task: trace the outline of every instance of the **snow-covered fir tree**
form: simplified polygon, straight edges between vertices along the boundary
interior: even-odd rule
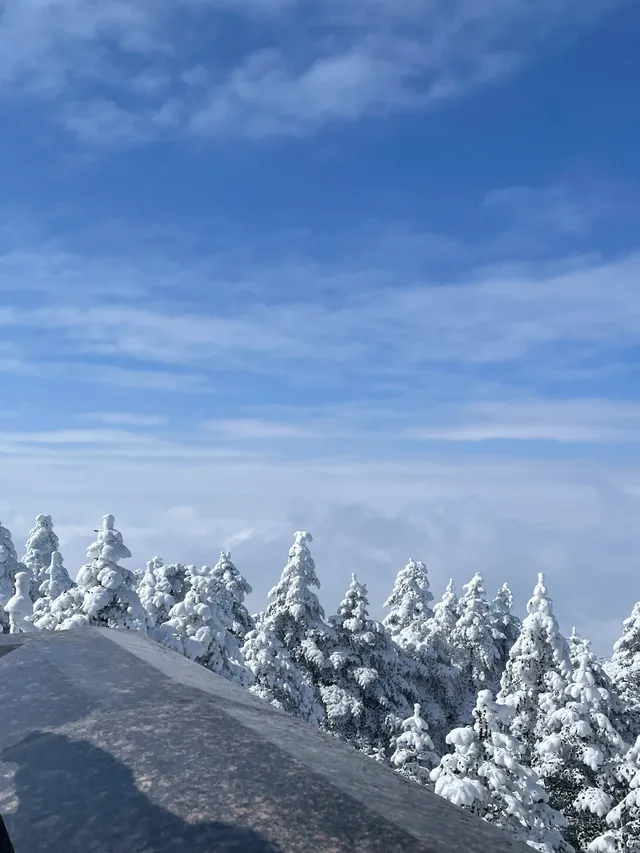
[[[397,772],[410,779],[423,785],[432,787],[430,780],[430,772],[440,760],[430,736],[428,724],[421,716],[421,704],[415,703],[413,715],[404,720],[401,725],[402,733],[393,739],[392,743],[394,750],[389,761]]]
[[[640,601],[634,605],[631,615],[624,620],[622,636],[615,642],[611,660],[607,666],[607,670],[614,684],[616,692],[625,710],[624,716],[618,720],[618,724],[627,740],[632,743],[640,732]]]
[[[564,839],[560,830],[565,824],[562,815],[549,806],[547,794],[537,774],[522,763],[524,748],[517,738],[509,733],[508,727],[513,714],[513,709],[495,701],[489,690],[479,692],[473,715],[475,725],[455,728],[447,736],[447,742],[454,751],[443,756],[439,764],[429,775],[437,794],[474,813],[543,853],[571,853],[572,848]]]
[[[247,686],[251,677],[244,663],[237,640],[230,630],[233,623],[231,596],[212,575],[209,567],[198,568],[190,565],[187,576],[187,591],[185,597],[171,608],[167,622],[162,627],[170,630],[175,640],[173,646],[191,659],[200,663],[215,673],[243,686]]]
[[[317,596],[310,587],[320,587],[315,567],[308,545],[312,540],[311,533],[299,531],[294,534],[294,542],[289,552],[289,560],[283,571],[279,583],[268,592],[270,601],[264,613],[264,619],[287,649],[294,662],[309,674],[310,682],[317,684],[321,674],[329,665],[324,649],[329,647],[331,632],[324,620],[324,611]]]
[[[9,616],[5,609],[6,604],[14,595],[14,587],[16,576],[24,567],[18,562],[15,548],[12,539],[10,531],[0,523],[0,633],[9,633]]]
[[[390,611],[383,620],[383,624],[394,639],[408,631],[413,634],[420,630],[426,621],[433,617],[433,611],[430,605],[434,598],[430,590],[430,584],[425,563],[421,561],[416,561],[410,558],[406,566],[399,571],[396,577],[392,591],[384,605]]]
[[[64,565],[61,553],[55,550],[51,556],[51,561],[45,572],[45,578],[39,589],[39,596],[35,602],[32,615],[28,618],[39,630],[54,630],[60,620],[52,616],[51,609],[55,601],[61,596],[67,593],[75,587]]]
[[[31,586],[31,575],[27,572],[17,572],[15,579],[15,593],[5,605],[5,610],[9,617],[9,633],[25,633],[36,630],[33,624],[27,620],[33,614],[33,603],[30,596]]]
[[[502,677],[498,700],[514,707],[516,711],[511,724],[512,733],[523,743],[527,762],[531,760],[538,734],[540,717],[543,712],[541,701],[543,694],[561,695],[570,680],[572,671],[567,640],[561,634],[545,584],[543,574],[539,574],[532,598],[527,602],[527,613],[517,640],[510,651],[507,665]]]
[[[366,751],[388,749],[391,734],[395,732],[410,710],[406,695],[411,689],[403,677],[397,648],[382,624],[369,617],[366,587],[353,574],[352,581],[338,610],[338,614],[329,619],[335,631],[329,658],[332,670],[330,678],[321,682],[320,691],[326,712],[325,729],[358,749]]]
[[[519,635],[521,628],[521,620],[512,612],[513,604],[513,596],[509,586],[505,583],[500,588],[495,597],[490,603],[490,609],[489,618],[498,652],[498,669],[500,677],[504,671],[512,647]]]
[[[256,626],[244,603],[246,597],[252,593],[252,587],[247,581],[231,560],[231,556],[229,552],[222,551],[218,561],[212,570],[212,576],[230,593],[232,600],[232,609],[233,621],[230,629],[239,642],[243,644],[246,634]]]
[[[563,813],[569,824],[564,836],[578,849],[583,850],[592,841],[606,831],[605,818],[620,795],[621,787],[617,771],[627,749],[626,744],[609,719],[612,698],[606,688],[597,686],[593,669],[599,665],[584,640],[569,684],[565,689],[565,703],[547,709],[546,718],[542,723],[543,736],[536,746],[533,764],[543,781],[553,806]]]
[[[151,619],[155,628],[168,621],[170,611],[175,604],[184,599],[187,589],[187,567],[179,563],[166,565],[161,557],[157,556],[150,560],[138,586],[138,590],[141,602]]]
[[[141,604],[135,588],[135,576],[132,571],[119,565],[117,561],[132,557],[129,549],[124,545],[122,535],[115,527],[115,518],[111,515],[105,515],[95,541],[88,548],[86,554],[90,561],[80,569],[77,578],[77,586],[60,595],[52,605],[52,614],[56,622],[55,629],[68,629],[87,626],[137,630],[146,634],[149,618]]]
[[[25,548],[26,552],[21,561],[25,565],[31,576],[31,597],[35,601],[41,596],[40,588],[45,579],[46,572],[51,563],[51,555],[59,549],[59,540],[54,530],[51,516],[47,514],[39,514],[35,520],[35,526],[30,532]]]
[[[637,853],[640,849],[640,735],[635,743],[627,752],[618,768],[617,774],[621,784],[621,794],[619,800],[607,815],[606,819],[607,829],[587,846],[588,853]]]
[[[458,618],[452,632],[453,660],[460,672],[459,679],[461,698],[458,721],[462,723],[470,721],[478,692],[485,689],[495,691],[498,685],[499,655],[490,618],[490,606],[486,599],[482,576],[477,572],[470,582],[464,586],[464,593],[458,602]]]
[[[434,619],[431,604],[433,600],[426,566],[423,562],[410,559],[406,566],[398,572],[391,594],[383,605],[390,610],[382,622],[400,651],[399,662],[402,675],[413,690],[409,698],[415,703],[419,702],[433,737],[437,740],[440,747],[444,746],[446,718],[443,708],[447,701],[446,687],[442,682],[439,659],[428,631],[430,620]]]
[[[255,695],[281,709],[317,727],[323,719],[323,710],[317,698],[316,691],[307,674],[297,666],[268,623],[258,619],[253,629],[247,632],[241,652],[246,665],[252,675],[252,682],[249,689]]]
[[[450,578],[442,598],[433,608],[433,617],[427,621],[425,641],[429,654],[435,656],[435,664],[433,668],[433,679],[438,705],[444,718],[444,730],[450,728],[458,719],[461,697],[460,672],[453,662],[454,653],[453,634],[459,615],[458,597],[453,579]],[[437,749],[444,748],[444,743],[438,740],[436,734],[432,732]]]

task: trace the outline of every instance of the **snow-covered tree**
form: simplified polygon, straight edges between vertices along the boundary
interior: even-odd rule
[[[383,607],[391,609],[383,620],[383,624],[394,639],[399,635],[408,631],[413,634],[421,630],[425,622],[433,617],[433,611],[431,605],[433,598],[430,588],[426,565],[420,561],[416,561],[410,558],[406,566],[399,571],[396,577],[392,591]]]
[[[41,597],[40,588],[45,579],[46,572],[51,563],[51,555],[59,549],[59,539],[54,531],[51,516],[46,514],[39,514],[35,520],[35,526],[30,532],[25,548],[26,552],[22,560],[31,576],[31,596],[34,601]]]
[[[402,775],[423,785],[431,787],[430,778],[430,771],[439,761],[439,757],[435,751],[434,745],[429,733],[428,723],[420,716],[422,707],[416,702],[413,715],[402,722],[402,733],[393,740],[394,751],[390,759],[391,765]]]
[[[42,630],[50,630],[55,628],[58,623],[56,619],[51,617],[51,609],[54,603],[59,597],[73,589],[75,585],[71,579],[63,563],[62,556],[59,551],[54,551],[51,556],[51,561],[45,572],[45,578],[39,589],[39,595],[34,604],[33,613],[28,620]]]
[[[640,849],[640,735],[635,743],[627,752],[617,771],[621,786],[622,792],[616,804],[606,816],[607,829],[587,846],[588,853],[637,853]]]
[[[33,614],[33,603],[30,596],[31,584],[31,575],[27,572],[17,572],[15,579],[15,593],[5,605],[5,610],[9,616],[10,633],[25,633],[37,630],[31,622],[25,621]]]
[[[16,576],[24,567],[18,562],[15,548],[12,539],[10,531],[0,523],[0,633],[9,633],[9,616],[5,609],[6,604],[14,596],[14,587]]]
[[[294,662],[309,674],[312,682],[317,683],[320,673],[329,666],[324,650],[329,644],[330,631],[324,620],[324,611],[316,595],[311,588],[321,586],[316,574],[315,565],[307,544],[313,540],[311,534],[300,530],[294,536],[294,543],[289,552],[289,560],[283,571],[279,583],[268,592],[270,601],[264,613],[264,619],[287,649]]]
[[[482,576],[477,572],[470,582],[464,586],[464,593],[458,602],[459,615],[452,633],[453,661],[460,670],[459,682],[461,691],[461,700],[458,719],[461,723],[470,720],[479,690],[487,689],[496,690],[498,678],[498,663],[499,653],[495,640],[490,618],[490,607],[486,599]]]
[[[323,717],[323,709],[317,699],[316,690],[309,680],[307,674],[294,663],[285,647],[268,624],[258,619],[254,628],[247,633],[241,651],[245,663],[252,675],[252,681],[249,690],[260,698],[289,713],[318,727]]]
[[[142,605],[150,617],[150,636],[157,641],[162,642],[166,640],[166,632],[161,626],[169,620],[172,607],[178,602],[183,600],[186,594],[187,567],[181,564],[171,564],[165,565],[161,557],[155,556],[147,564],[147,568],[139,582],[137,587]]]
[[[329,660],[332,669],[330,678],[322,680],[320,691],[326,712],[325,729],[360,750],[387,749],[391,734],[397,730],[410,708],[406,697],[410,687],[403,678],[397,648],[382,624],[369,617],[366,587],[353,574],[352,581],[338,610],[338,614],[330,619],[335,633]]]
[[[490,603],[490,610],[489,617],[498,653],[498,669],[500,677],[505,670],[510,650],[518,637],[521,629],[521,620],[512,612],[513,604],[513,596],[509,586],[505,583],[498,591],[495,597]]]
[[[167,622],[161,628],[170,630],[177,644],[177,648],[187,657],[200,663],[215,673],[231,681],[247,686],[250,680],[250,674],[245,665],[236,639],[230,630],[232,623],[232,601],[230,595],[211,574],[209,567],[198,568],[191,565],[188,570],[186,595],[183,600],[177,603],[171,608]]]
[[[628,747],[609,719],[611,698],[606,688],[597,686],[594,671],[597,661],[584,641],[569,684],[565,689],[566,702],[548,711],[542,725],[543,736],[537,744],[533,763],[550,795],[552,805],[563,813],[568,822],[566,837],[576,848],[583,849],[606,830],[606,817],[620,793],[620,783],[617,770]]]
[[[544,581],[544,574],[538,574],[538,582],[527,605],[527,613],[517,640],[510,651],[507,665],[502,677],[498,700],[514,707],[516,712],[511,723],[511,731],[523,744],[527,761],[531,759],[538,734],[539,720],[545,704],[540,702],[543,694],[552,694],[561,696],[571,677],[572,671],[567,640],[561,634]]]
[[[252,588],[244,577],[231,560],[231,556],[229,552],[222,551],[218,561],[212,570],[212,575],[230,594],[232,598],[232,608],[233,622],[230,629],[239,642],[243,643],[246,634],[256,626],[244,603],[245,597],[252,593]]]
[[[640,601],[634,605],[631,615],[624,620],[622,636],[618,639],[614,645],[612,658],[607,668],[609,674],[615,686],[616,691],[626,712],[623,718],[618,719],[618,725],[626,739],[632,743],[640,732]]]
[[[51,606],[56,629],[68,629],[86,626],[136,630],[146,634],[149,621],[135,589],[135,576],[132,571],[118,565],[118,561],[132,556],[129,549],[124,545],[122,535],[115,527],[115,518],[111,515],[105,515],[96,539],[88,548],[86,554],[90,561],[80,569],[77,578],[77,586],[60,595]]]
[[[433,617],[427,621],[425,642],[429,655],[434,655],[435,663],[432,668],[432,683],[435,687],[438,704],[445,719],[445,728],[450,728],[458,719],[461,697],[460,673],[452,661],[454,655],[453,634],[459,615],[458,599],[453,578],[448,583],[442,598],[433,608]],[[434,740],[438,749],[443,748],[445,743],[440,743],[434,732]]]
[[[563,816],[549,806],[547,794],[537,774],[522,763],[523,745],[507,731],[514,709],[495,701],[489,690],[479,692],[473,715],[475,725],[455,728],[447,735],[447,743],[453,747],[453,752],[443,756],[439,764],[430,774],[437,794],[474,813],[542,853],[571,853],[572,849],[564,840],[559,830],[565,824]]]
[[[403,678],[414,689],[409,697],[414,703],[419,702],[432,735],[439,745],[443,747],[446,724],[446,715],[443,707],[446,703],[446,690],[443,684],[439,658],[429,633],[429,626],[434,614],[431,605],[433,598],[430,588],[426,564],[410,559],[406,566],[398,572],[392,591],[384,606],[391,609],[382,622],[399,649],[399,664]]]

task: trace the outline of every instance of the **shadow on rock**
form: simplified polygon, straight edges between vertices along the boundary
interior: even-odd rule
[[[17,853],[134,853],[281,853],[277,847],[252,830],[219,822],[188,823],[154,803],[136,787],[132,773],[127,766],[106,752],[86,742],[72,741],[60,734],[37,732],[5,750],[1,756],[2,760],[17,765],[15,784],[19,806],[16,813],[4,816],[8,831]]]

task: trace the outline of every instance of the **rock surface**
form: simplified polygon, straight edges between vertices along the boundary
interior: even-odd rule
[[[3,687],[0,732],[0,808],[16,853],[313,853],[525,853],[529,849],[477,819],[310,726],[287,715],[192,662],[132,632],[84,629],[0,637],[0,683]]]

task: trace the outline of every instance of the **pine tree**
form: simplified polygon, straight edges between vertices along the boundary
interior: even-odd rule
[[[64,566],[60,552],[54,551],[51,556],[51,561],[45,572],[45,578],[39,589],[39,596],[34,604],[33,613],[29,619],[39,630],[53,630],[58,623],[57,618],[52,618],[51,609],[56,600],[73,589],[75,585]]]
[[[435,750],[433,742],[429,734],[429,727],[425,720],[420,716],[421,710],[420,704],[415,703],[413,715],[402,722],[402,733],[393,740],[394,751],[390,759],[391,765],[402,775],[423,785],[431,787],[430,776],[430,771],[440,760]]]
[[[154,638],[157,629],[169,620],[169,614],[173,606],[184,599],[187,589],[187,567],[181,564],[165,564],[161,557],[157,556],[150,560],[138,586],[141,603],[151,618],[154,628]]]
[[[229,552],[222,551],[218,561],[212,570],[213,577],[229,592],[232,598],[232,607],[233,621],[231,630],[239,643],[243,643],[247,633],[255,627],[253,620],[244,604],[245,597],[252,593],[252,588],[244,577],[231,560],[231,556]]]
[[[571,667],[567,640],[561,634],[544,581],[544,575],[540,574],[533,595],[527,605],[527,614],[516,642],[510,650],[508,663],[502,677],[498,700],[514,707],[516,712],[512,722],[512,733],[524,744],[526,761],[531,760],[538,732],[541,712],[544,706],[540,699],[545,694],[561,695],[571,677]]]
[[[477,695],[480,690],[487,689],[495,690],[497,686],[499,652],[495,641],[490,618],[490,607],[486,599],[482,576],[477,572],[472,580],[464,586],[464,595],[459,599],[458,606],[459,615],[451,636],[453,648],[453,660],[460,672],[459,680],[462,696],[458,718],[460,722],[465,722],[471,718]]]
[[[267,622],[257,620],[254,628],[247,633],[241,651],[245,663],[252,675],[252,681],[249,690],[260,698],[289,713],[315,726],[319,726],[323,716],[323,711],[316,697],[316,691],[308,679],[308,675],[295,664],[284,645],[280,641]]]
[[[495,597],[490,604],[489,620],[493,631],[494,640],[498,651],[498,662],[497,666],[500,679],[505,669],[511,648],[518,638],[521,628],[521,621],[512,613],[513,601],[513,596],[508,585],[504,584],[498,591]]]
[[[177,644],[177,648],[187,657],[200,663],[215,673],[231,681],[247,686],[250,680],[250,674],[244,664],[238,643],[230,630],[232,624],[231,597],[212,575],[208,566],[201,569],[191,566],[188,571],[188,586],[185,598],[171,608],[168,620],[163,627],[170,630]]]
[[[9,632],[14,634],[31,632],[36,630],[33,624],[26,620],[33,614],[33,603],[30,596],[31,584],[31,575],[27,572],[17,572],[15,579],[15,593],[5,605],[5,610],[9,617],[9,624],[10,628]]]
[[[587,846],[588,853],[637,853],[640,849],[640,736],[638,736],[634,745],[627,752],[617,772],[621,787],[621,794],[617,803],[606,817],[607,829]]]
[[[59,596],[52,606],[52,614],[56,622],[55,629],[67,629],[86,626],[136,630],[146,634],[148,624],[148,617],[141,605],[135,586],[135,576],[132,571],[118,565],[118,561],[132,556],[129,550],[124,544],[121,533],[115,529],[115,518],[111,515],[105,515],[95,542],[88,548],[86,554],[90,561],[79,570],[76,587]]]
[[[51,555],[59,549],[59,539],[54,531],[51,516],[46,514],[39,514],[35,520],[35,526],[30,532],[25,548],[26,552],[22,560],[31,576],[31,597],[34,602],[41,596],[40,588],[45,579],[46,572],[51,563]]]
[[[433,618],[433,611],[431,605],[433,598],[427,573],[427,567],[423,562],[410,559],[406,566],[398,572],[391,594],[383,606],[391,610],[383,620],[383,624],[394,640],[402,636],[405,631],[412,635],[423,630],[423,626],[427,620]]]
[[[546,712],[546,718],[543,723],[543,736],[537,745],[533,763],[550,795],[552,805],[563,813],[568,822],[566,837],[576,848],[583,849],[606,830],[606,817],[621,792],[617,770],[626,750],[626,744],[609,719],[611,703],[608,691],[596,685],[594,670],[598,665],[587,644],[583,640],[582,651],[578,653],[570,684],[565,688],[566,702]]]
[[[310,588],[320,586],[308,545],[313,540],[310,533],[299,531],[294,535],[294,543],[289,552],[289,560],[283,571],[279,583],[269,591],[270,601],[264,613],[264,619],[287,649],[294,662],[308,674],[311,682],[317,684],[321,674],[329,665],[324,649],[328,648],[330,631],[324,620],[324,612],[315,593]]]
[[[14,587],[16,576],[24,567],[18,562],[15,548],[12,539],[10,531],[0,523],[0,633],[9,633],[10,628],[9,621],[9,616],[5,609],[6,604],[14,596]]]
[[[443,708],[447,701],[446,685],[442,684],[438,657],[428,631],[430,622],[434,615],[431,606],[432,598],[426,564],[410,559],[407,565],[398,572],[392,592],[384,606],[391,609],[382,622],[399,649],[399,664],[402,676],[412,689],[408,698],[414,703],[419,702],[433,738],[443,747],[447,717]]]
[[[611,660],[607,668],[621,702],[627,713],[616,721],[627,741],[633,741],[640,730],[640,601],[634,605],[631,615],[624,620],[622,636],[615,643]]]
[[[332,670],[331,678],[321,684],[320,691],[326,712],[325,729],[360,750],[388,749],[390,735],[401,725],[402,719],[408,715],[409,707],[406,697],[409,687],[402,677],[397,648],[382,625],[369,617],[366,587],[354,576],[336,615],[330,619],[335,633],[330,659]]]
[[[437,794],[474,813],[543,853],[572,853],[572,848],[564,840],[559,830],[565,823],[562,816],[548,805],[548,797],[537,774],[522,763],[523,745],[507,730],[514,710],[495,701],[489,690],[479,692],[473,714],[474,725],[453,729],[446,738],[455,751],[442,757],[439,765],[429,774]]]
[[[429,653],[434,656],[435,662],[432,666],[432,682],[436,687],[436,697],[444,718],[444,724],[439,724],[437,728],[447,730],[457,722],[462,699],[460,679],[460,672],[453,663],[454,650],[453,635],[460,613],[458,599],[453,578],[448,583],[442,598],[433,608],[434,616],[427,621],[425,641],[429,649]],[[438,749],[445,748],[434,733],[434,740]]]

